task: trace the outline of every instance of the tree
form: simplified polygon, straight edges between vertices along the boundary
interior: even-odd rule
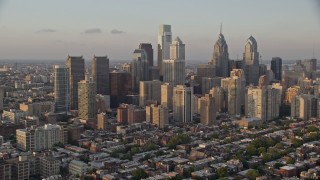
[[[256,170],[251,169],[253,170],[248,170],[246,174],[245,174],[247,178],[251,180],[255,180],[256,178],[256,177],[260,176],[259,172]]]
[[[227,174],[227,168],[226,167],[222,167],[218,169],[217,172],[218,175],[221,179],[221,177],[225,177]]]
[[[313,125],[309,125],[311,126],[308,126],[306,130],[308,133],[313,132],[319,132],[319,129]]]
[[[295,148],[300,147],[303,143],[303,141],[299,139],[296,138],[292,138],[291,141],[293,147]]]
[[[148,177],[149,177],[147,173],[142,169],[140,168],[138,168],[132,172],[133,178],[133,180],[137,180],[144,179]]]
[[[176,134],[178,135],[174,135],[169,141],[167,146],[171,148],[172,149],[174,149],[177,145],[189,143],[191,139],[190,138],[188,135],[184,134]]]

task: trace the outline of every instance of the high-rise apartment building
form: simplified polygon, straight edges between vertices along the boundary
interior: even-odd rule
[[[60,165],[61,163],[59,159],[55,157],[51,156],[40,157],[40,174],[45,178],[55,175],[59,175],[60,173]]]
[[[205,94],[205,96],[201,97],[199,101],[200,101],[200,120],[201,124],[209,126],[213,125],[213,124],[216,119],[216,115],[215,100],[212,94]]]
[[[100,57],[94,56],[92,60],[92,74],[93,82],[95,82],[96,86],[97,94],[108,95],[110,94],[110,90],[109,75],[109,60],[107,56],[104,56]]]
[[[148,64],[150,67],[153,66],[153,56],[154,58],[153,53],[153,49],[151,44],[149,43],[142,43],[139,45],[139,49],[141,49],[145,50],[147,56],[147,60]]]
[[[172,110],[173,103],[172,99],[173,95],[173,86],[168,83],[165,83],[161,85],[161,104],[163,107],[167,107],[168,109]]]
[[[97,124],[97,128],[100,130],[107,130],[108,122],[108,115],[105,113],[101,113],[97,115],[97,119],[98,123]]]
[[[169,124],[169,111],[167,107],[162,107],[164,106],[153,104],[149,104],[151,105],[146,106],[146,121],[157,125],[160,128],[164,128],[165,126],[165,125]]]
[[[234,77],[225,78],[221,80],[221,87],[225,90],[226,94],[226,103],[229,115],[240,115],[241,113],[241,96],[243,96],[243,94],[241,94],[241,79],[237,76],[232,76]]]
[[[293,87],[289,87],[286,92],[285,97],[285,102],[289,104],[291,104],[293,97],[294,97],[300,93],[300,87],[298,86],[291,86]]]
[[[132,91],[136,93],[140,92],[139,91],[139,87],[140,81],[145,81],[149,80],[149,74],[148,76],[149,70],[149,66],[148,64],[146,51],[142,49],[136,49],[133,54],[133,60],[131,61],[131,65],[132,83]]]
[[[259,75],[259,53],[257,50],[257,43],[254,37],[250,36],[247,41],[245,45],[244,53],[243,54],[243,68],[245,72],[245,76],[247,84],[252,84],[256,86],[258,85]]]
[[[213,56],[212,60],[211,60],[210,64],[214,65],[216,73],[216,76],[221,77],[228,77],[229,73],[229,66],[228,68],[229,63],[229,59],[228,46],[225,40],[224,36],[221,31],[221,29],[220,28],[220,33],[218,37],[218,39],[214,45]]]
[[[152,80],[154,81],[140,81],[140,87],[139,104],[140,106],[144,106],[148,104],[148,101],[152,102],[156,101],[159,105],[161,101],[161,81],[157,80]]]
[[[209,94],[212,94],[215,100],[215,108],[217,112],[223,112],[225,111],[227,107],[226,106],[226,91],[221,87],[214,87],[210,90]]]
[[[241,87],[240,92],[241,95],[240,100],[240,104],[243,105],[244,105],[245,101],[245,95],[244,97],[245,92],[246,82],[245,74],[243,70],[244,69],[232,69],[234,70],[230,71],[230,77],[232,77],[237,76],[240,80],[240,89]]]
[[[160,70],[159,73],[161,77],[163,74],[162,66],[163,60],[171,58],[170,57],[170,45],[172,41],[172,38],[171,25],[165,25],[163,24],[159,26],[158,43],[158,66]]]
[[[85,65],[84,60],[82,56],[80,57],[68,56],[66,61],[66,65],[68,72],[69,83],[70,109],[75,110],[79,109],[78,108],[78,82],[85,79]]]
[[[68,73],[67,68],[62,66],[56,65],[54,67],[54,96],[55,106],[55,110],[57,113],[64,112],[68,112],[69,110],[69,92]]]
[[[193,104],[192,100],[193,92],[192,88],[184,86],[185,85],[177,85],[177,86],[173,88],[173,117],[176,122],[181,122],[185,123],[192,122],[193,117],[192,104]]]
[[[273,57],[271,61],[271,69],[274,74],[274,79],[275,79],[281,82],[282,80],[282,59],[279,57]]]
[[[317,118],[318,114],[318,109],[319,99],[313,95],[307,94],[301,94],[294,97],[293,98],[291,102],[291,117],[294,118],[300,118],[304,120],[308,120],[313,117],[313,118]]]
[[[79,101],[78,99],[79,105],[78,104],[79,109],[78,114],[79,114],[79,118],[82,120],[92,120],[96,119],[97,110],[96,107],[96,93],[97,95],[96,85],[95,83],[86,79],[79,82],[78,85],[79,91],[78,89],[79,95]]]
[[[256,87],[250,86],[247,90],[245,108],[247,118],[248,117],[252,117],[267,121],[279,117],[279,112],[281,100],[281,97],[280,90],[273,87],[269,85],[270,86]]]
[[[36,127],[38,128],[33,127],[25,129],[19,129],[16,131],[17,143],[17,148],[23,151],[37,151],[44,150],[50,148],[55,144],[61,141],[60,136],[60,127],[61,126],[57,125],[46,124],[45,126],[41,127]]]
[[[172,43],[170,46],[170,59],[163,60],[163,69],[162,67],[163,75],[163,81],[172,84],[173,86],[180,85],[184,85],[185,81],[185,45],[178,36]]]

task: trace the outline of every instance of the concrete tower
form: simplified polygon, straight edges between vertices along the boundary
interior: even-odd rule
[[[277,80],[281,82],[282,78],[282,59],[279,57],[273,57],[271,61],[271,69],[274,74],[274,78]]]
[[[96,106],[96,93],[97,95],[96,85],[95,83],[86,79],[87,80],[83,80],[78,83],[79,93],[79,118],[82,120],[87,120],[85,121],[97,119],[96,118],[97,111]]]

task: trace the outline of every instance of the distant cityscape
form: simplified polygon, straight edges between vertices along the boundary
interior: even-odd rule
[[[187,60],[184,37],[174,36],[171,25],[161,24],[158,31],[158,42],[156,46],[148,42],[141,42],[133,51],[131,60],[114,60],[106,54],[99,56],[93,54],[91,59],[85,59],[80,55],[66,55],[65,60],[0,60],[0,180],[65,179],[87,179],[106,180],[125,179],[132,180],[143,179],[147,180],[168,179],[222,179],[235,180],[240,179],[259,180],[280,179],[297,180],[320,179],[320,73],[317,61],[314,57],[298,60],[283,60],[280,56],[264,60],[259,53],[259,42],[251,35],[243,44],[243,55],[237,59],[229,59],[228,38],[223,35],[222,24],[213,47],[212,58],[207,60]]]

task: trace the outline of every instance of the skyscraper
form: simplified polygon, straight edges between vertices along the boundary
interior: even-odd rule
[[[229,114],[234,115],[240,115],[241,113],[241,96],[243,96],[243,94],[241,94],[241,79],[237,76],[232,76],[234,77],[225,78],[221,80],[221,86],[226,92],[226,101],[228,112]]]
[[[271,69],[274,74],[274,78],[279,81],[283,80],[282,79],[282,59],[279,57],[273,57],[271,61]]]
[[[215,108],[217,112],[224,112],[226,109],[226,91],[221,87],[214,87],[210,90],[210,94],[212,94],[215,100]]]
[[[245,73],[246,80],[247,84],[249,84],[258,85],[259,75],[259,53],[257,50],[257,43],[254,37],[250,36],[247,41],[245,45],[245,49],[243,55],[243,66]]]
[[[230,73],[230,77],[234,77],[235,76],[239,77],[240,81],[240,89],[241,87],[240,92],[241,95],[240,100],[240,104],[243,105],[244,105],[245,101],[245,95],[244,97],[246,84],[245,74],[243,70],[244,69],[233,69]]]
[[[214,122],[216,119],[216,115],[215,100],[212,94],[205,94],[205,96],[201,97],[200,100],[200,119],[202,124],[204,125],[211,126]]]
[[[136,49],[133,54],[133,59],[131,63],[132,84],[133,92],[138,93],[139,91],[139,85],[140,81],[144,81],[148,80],[149,76],[148,77],[149,69],[146,51],[142,49]]]
[[[97,95],[96,85],[95,83],[86,79],[87,80],[83,80],[78,83],[79,93],[79,101],[78,99],[79,105],[79,118],[82,120],[87,120],[85,121],[97,119],[96,118],[97,111],[96,106],[96,93]]]
[[[172,98],[173,94],[173,86],[168,83],[165,83],[161,85],[161,105],[164,107],[166,107],[171,110],[173,109],[172,105],[173,106]]]
[[[113,108],[117,108],[120,103],[122,103],[126,102],[126,96],[131,94],[132,88],[132,78],[131,73],[124,71],[113,71],[111,72],[110,73],[110,89],[111,87],[110,96],[110,107]]]
[[[140,81],[140,89],[139,104],[140,106],[144,106],[146,105],[148,101],[156,101],[158,105],[159,103],[160,105],[161,97],[161,81],[157,80],[152,80],[154,81]]]
[[[69,87],[68,80],[68,73],[66,67],[55,65],[54,68],[54,93],[55,107],[55,111],[58,113],[63,112],[67,112],[69,109],[69,90],[68,85]]]
[[[142,43],[139,45],[139,49],[141,49],[145,50],[146,54],[147,54],[147,58],[148,64],[150,67],[153,66],[153,49],[151,44],[149,43]]]
[[[184,86],[185,85],[177,85],[177,86],[173,88],[173,117],[176,122],[180,122],[187,123],[192,121],[193,117],[192,104],[193,104],[192,100],[193,92],[192,88]]]
[[[78,109],[78,82],[85,79],[85,65],[84,60],[82,56],[78,57],[74,57],[68,56],[66,61],[66,65],[68,72],[69,82],[70,108],[74,110]]]
[[[319,102],[319,99],[313,95],[307,94],[301,94],[294,97],[293,98],[291,104],[291,117],[294,118],[300,118],[304,120],[308,120],[312,117],[317,117],[317,113],[318,109],[317,107]]]
[[[185,81],[185,45],[178,36],[172,43],[170,46],[170,60],[163,60],[163,69],[162,67],[163,75],[163,81],[172,84],[173,86],[180,85],[184,85]]]
[[[275,118],[279,117],[279,111],[281,100],[280,90],[272,87],[271,85],[267,86],[259,87],[250,86],[247,90],[245,108],[246,116],[248,117],[252,117],[259,118],[262,120],[271,120]]]
[[[197,67],[197,81],[200,85],[202,83],[202,79],[203,77],[207,77],[211,78],[215,77],[216,72],[214,71],[216,71],[214,65],[208,64],[199,64]]]
[[[160,76],[164,75],[163,74],[162,67],[162,63],[164,59],[169,59],[170,57],[170,45],[172,41],[171,25],[165,25],[163,24],[159,26],[158,43],[158,66],[160,70]]]
[[[210,63],[210,64],[214,65],[216,73],[216,76],[221,77],[228,77],[229,71],[228,65],[229,63],[229,59],[228,46],[225,40],[224,36],[221,31],[222,31],[220,28],[220,35],[219,33],[218,39],[215,44],[214,47],[213,57]]]
[[[109,81],[109,60],[107,56],[100,57],[94,56],[92,60],[92,74],[93,80],[96,84],[97,88],[97,94],[109,95],[110,94]]]

